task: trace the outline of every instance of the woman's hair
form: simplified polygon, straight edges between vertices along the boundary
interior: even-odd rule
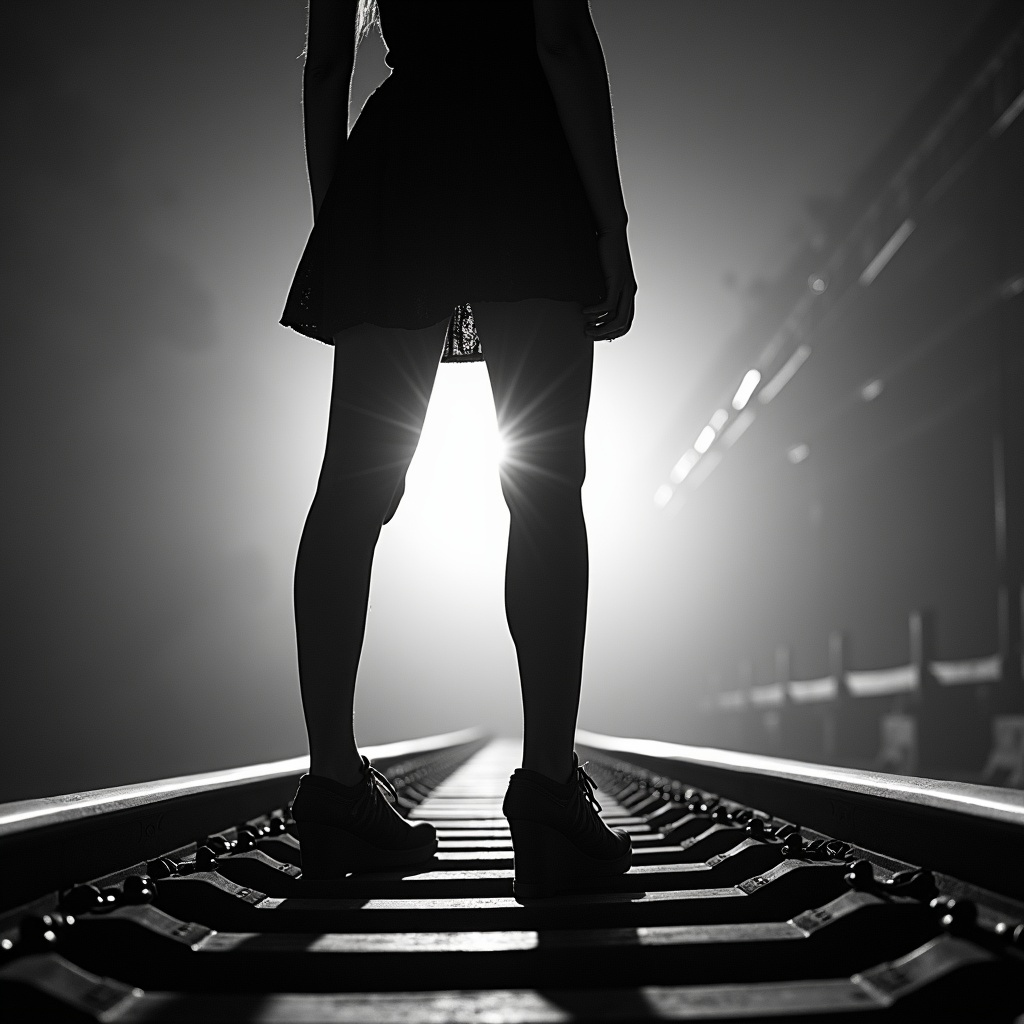
[[[369,32],[371,27],[375,24],[379,25],[379,13],[377,0],[359,0],[356,25],[356,45],[361,42]]]
[[[379,12],[376,0],[358,0],[355,34],[355,45],[357,46],[368,34],[372,26],[376,24],[379,29]],[[305,60],[308,54],[308,33],[306,43],[298,58]]]

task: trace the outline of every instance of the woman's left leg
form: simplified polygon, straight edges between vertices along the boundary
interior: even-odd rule
[[[591,391],[594,342],[584,334],[584,319],[580,303],[545,299],[527,299],[515,302],[472,302],[472,310],[481,334],[498,420],[508,450],[500,468],[501,485],[510,516],[505,585],[506,617],[517,652],[524,712],[524,766],[563,784],[574,771],[573,748],[580,693],[588,591],[588,543],[580,493],[585,474],[584,434]]]

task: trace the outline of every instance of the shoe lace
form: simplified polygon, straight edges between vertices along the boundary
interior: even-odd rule
[[[577,781],[580,788],[583,793],[585,798],[593,807],[597,813],[603,808],[596,797],[595,792],[596,783],[586,770],[588,761],[576,766]]]
[[[367,757],[363,755],[363,773],[365,789],[358,801],[352,806],[351,813],[354,823],[361,828],[373,828],[383,817],[387,817],[387,803],[395,804],[397,800],[397,792],[387,778],[373,766]],[[383,801],[378,800],[378,795],[383,797]]]
[[[364,772],[368,788],[372,790],[375,785],[389,803],[396,804],[398,797],[397,791],[384,774],[375,768],[367,757],[363,754]]]
[[[583,798],[574,803],[575,811],[572,824],[573,831],[585,834],[602,831],[605,827],[598,813],[602,808],[594,792],[596,783],[586,770],[585,766],[587,762],[582,765],[577,764],[575,769],[578,791]]]

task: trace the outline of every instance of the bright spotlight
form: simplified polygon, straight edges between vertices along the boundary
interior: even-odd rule
[[[424,564],[437,557],[457,574],[459,561],[450,557],[457,552],[462,556],[470,549],[474,558],[487,560],[493,551],[503,549],[506,511],[500,487],[499,458],[514,458],[516,438],[499,435],[492,397],[484,368],[481,364],[462,367],[457,373],[438,372],[418,447],[407,474],[407,495],[398,514],[411,544],[413,536],[432,538],[429,546],[415,554]]]
[[[709,424],[716,433],[721,429],[728,419],[728,412],[723,408],[718,408],[710,419]]]
[[[761,378],[760,372],[755,369],[750,369],[744,376],[732,400],[732,406],[736,411],[740,411],[745,407]]]
[[[702,430],[695,441],[693,447],[700,454],[705,453],[715,439],[716,433],[715,429],[709,424],[702,429]]]

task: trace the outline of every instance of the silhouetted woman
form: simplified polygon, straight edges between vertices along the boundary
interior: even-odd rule
[[[437,838],[431,824],[409,824],[383,798],[387,781],[358,752],[353,733],[353,688],[364,634],[373,554],[382,525],[394,515],[418,440],[439,361],[485,359],[501,431],[510,449],[499,474],[510,517],[505,589],[507,619],[517,652],[524,708],[524,765],[513,774],[503,808],[513,833],[517,895],[542,895],[585,875],[617,874],[629,867],[630,839],[598,819],[590,783],[573,750],[581,680],[588,587],[588,547],[580,494],[585,474],[584,431],[590,397],[594,341],[620,338],[632,324],[635,292],[603,51],[584,0],[310,0],[303,84],[304,133],[315,220],[280,323],[335,347],[329,426],[323,465],[298,550],[294,588],[299,674],[311,759],[293,805],[307,877],[335,877],[348,871],[411,864],[434,853]],[[347,139],[348,99],[356,42],[378,19],[393,73],[371,96]]]

